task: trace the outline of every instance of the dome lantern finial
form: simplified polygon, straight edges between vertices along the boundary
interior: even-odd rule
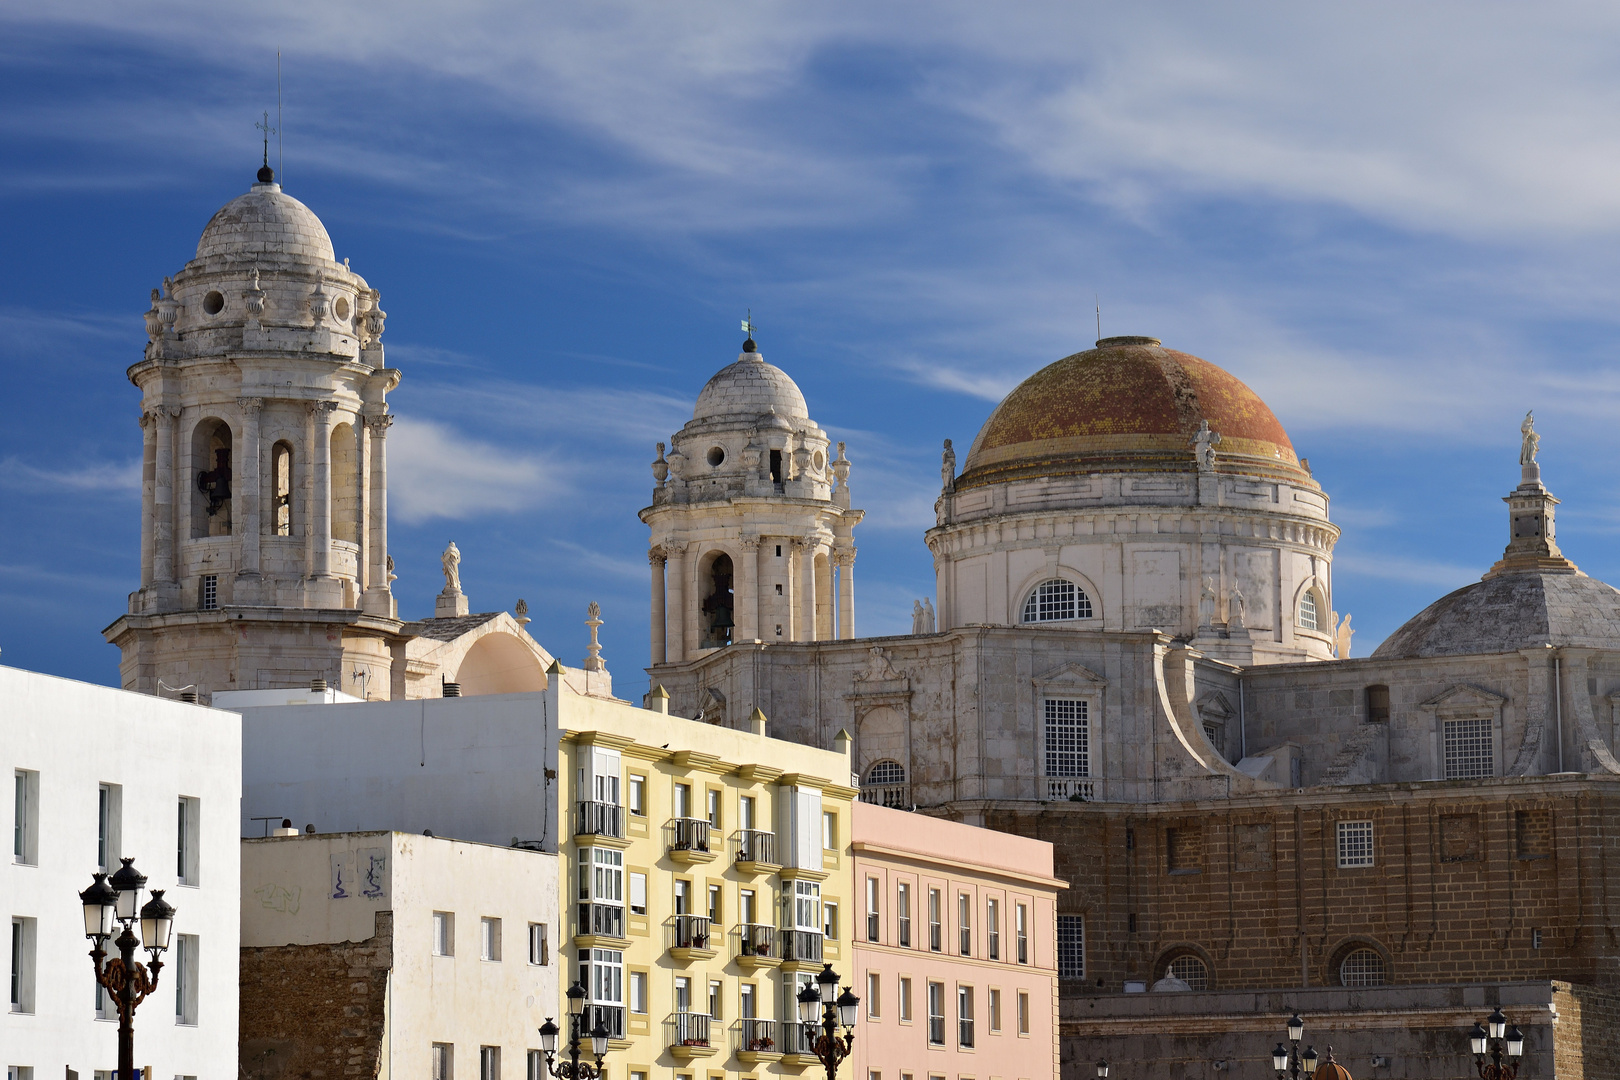
[[[756,328],[751,320],[751,307],[747,312],[747,316],[742,321],[741,328],[746,336],[742,348],[743,353],[757,355],[757,345],[753,337]]]
[[[268,112],[264,111],[261,121],[254,125],[263,135],[263,154],[262,165],[257,174],[257,182],[263,184],[275,183],[275,172],[268,164],[268,139],[271,134],[279,134],[279,130],[268,123]]]

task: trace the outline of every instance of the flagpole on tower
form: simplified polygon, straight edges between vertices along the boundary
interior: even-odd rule
[[[278,119],[276,131],[278,140],[278,162],[277,173],[285,187],[284,164],[284,151],[281,133],[282,123],[282,86],[281,63],[281,52],[278,48],[277,59],[277,77]]]

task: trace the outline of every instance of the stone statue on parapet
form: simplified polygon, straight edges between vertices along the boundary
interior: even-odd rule
[[[1221,434],[1210,429],[1208,419],[1200,420],[1199,429],[1191,441],[1195,449],[1195,457],[1198,469],[1202,472],[1210,472],[1214,470],[1216,456],[1214,447],[1222,442]]]
[[[1535,465],[1539,448],[1540,437],[1534,430],[1533,411],[1527,413],[1520,426],[1522,435],[1521,450],[1519,462],[1522,466]]]
[[[1240,588],[1234,584],[1230,592],[1228,600],[1228,625],[1231,630],[1242,630],[1245,626],[1246,600]]]
[[[1218,597],[1214,582],[1211,577],[1204,577],[1202,585],[1202,589],[1199,602],[1199,627],[1209,627],[1213,625]]]
[[[917,635],[924,633],[924,612],[921,601],[914,601],[912,628],[912,634]]]
[[[924,598],[923,627],[923,633],[928,634],[932,634],[936,632],[936,614],[930,598]]]
[[[448,545],[441,557],[441,562],[446,582],[445,593],[457,593],[461,591],[459,579],[459,566],[461,559],[460,551],[452,540]]]
[[[945,492],[954,492],[954,482],[956,471],[956,455],[951,441],[948,437],[943,443],[942,460],[942,487]]]

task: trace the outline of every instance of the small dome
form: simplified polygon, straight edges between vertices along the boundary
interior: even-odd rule
[[[1497,574],[1443,596],[1408,621],[1373,651],[1372,658],[1397,659],[1509,652],[1548,645],[1620,650],[1620,590],[1581,573],[1529,571]]]
[[[779,418],[788,421],[809,419],[806,402],[795,382],[783,371],[765,362],[758,352],[744,352],[736,362],[723,369],[710,379],[698,396],[693,415],[693,421],[729,418],[752,418],[774,411]]]
[[[293,261],[336,262],[333,245],[323,224],[307,206],[282,192],[278,183],[255,183],[249,192],[234,199],[214,215],[202,233],[196,255],[198,260],[218,258],[237,261]]]
[[[1193,440],[1203,420],[1222,438],[1216,447],[1218,473],[1232,470],[1236,458],[1242,471],[1281,472],[1296,480],[1305,478],[1288,436],[1270,409],[1249,387],[1219,367],[1189,354],[1165,349],[1156,338],[1120,337],[1099,340],[1096,348],[1071,355],[1036,372],[1013,390],[994,410],[972,444],[957,489],[1010,479],[1115,470],[1193,471],[1196,467]]]

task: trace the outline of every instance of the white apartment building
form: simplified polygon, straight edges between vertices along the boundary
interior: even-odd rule
[[[520,1080],[538,1075],[539,1026],[558,1014],[558,857],[544,852],[390,831],[276,836],[242,840],[241,910],[243,987],[242,1068],[244,1077],[346,1076]]]
[[[127,856],[176,909],[172,944],[164,957],[157,990],[136,1010],[135,1064],[151,1068],[154,1079],[232,1080],[237,1074],[238,1002],[240,719],[235,713],[0,666],[0,763],[10,771],[12,797],[6,801],[12,856],[0,864],[0,910],[8,924],[9,1007],[0,1016],[0,1062],[16,1080],[55,1080],[76,1071],[84,1079],[117,1068],[117,1010],[95,984],[77,893],[91,885],[93,871],[114,871]]]

